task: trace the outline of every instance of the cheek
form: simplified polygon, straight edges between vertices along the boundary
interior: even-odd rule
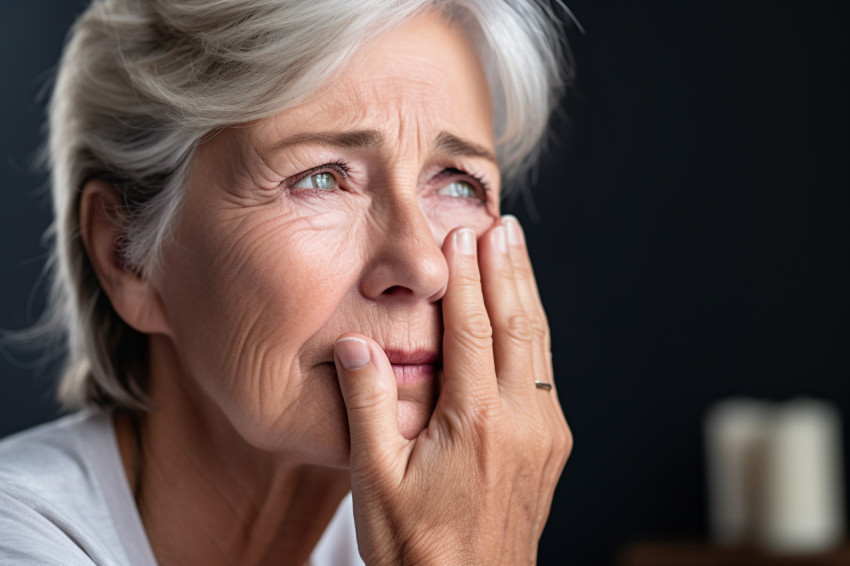
[[[177,350],[187,376],[216,401],[241,432],[255,444],[274,442],[277,427],[293,429],[291,420],[307,425],[312,419],[311,411],[326,413],[337,395],[335,382],[325,377],[310,364],[310,349],[304,346],[334,317],[348,290],[355,286],[361,261],[352,248],[354,228],[339,211],[321,215],[284,214],[271,207],[257,210],[212,211],[181,223],[176,244],[166,251],[162,295]],[[340,437],[340,431],[327,431],[327,436]],[[287,440],[297,442],[297,431]]]
[[[247,217],[226,221],[216,226],[208,226],[181,239],[174,260],[168,268],[169,278],[178,284],[168,287],[174,291],[168,310],[178,313],[174,325],[187,322],[192,332],[202,328],[238,343],[245,333],[269,332],[278,340],[296,339],[300,335],[313,333],[323,315],[333,311],[341,297],[342,285],[352,271],[343,233],[344,225],[329,231],[328,222],[316,223],[301,219],[265,218],[258,214],[253,218]]]

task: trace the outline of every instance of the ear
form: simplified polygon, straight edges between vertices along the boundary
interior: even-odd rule
[[[126,262],[122,254],[121,243],[125,235],[122,220],[122,202],[116,190],[107,182],[95,179],[87,182],[83,188],[80,202],[79,215],[81,236],[84,246],[101,286],[118,315],[130,326],[140,332],[147,334],[161,333],[168,334],[169,328],[160,296],[151,281],[146,279],[135,269]]]

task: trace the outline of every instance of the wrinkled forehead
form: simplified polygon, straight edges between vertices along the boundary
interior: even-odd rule
[[[492,108],[488,82],[473,46],[462,29],[433,13],[422,13],[403,25],[367,43],[350,64],[319,89],[315,96],[306,102],[259,123],[254,133],[260,142],[286,137],[301,128],[315,131],[380,130],[388,141],[399,143],[430,143],[439,132],[448,130],[493,151]]]

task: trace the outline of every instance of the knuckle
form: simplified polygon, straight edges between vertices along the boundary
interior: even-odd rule
[[[559,428],[559,433],[556,437],[555,447],[555,451],[560,457],[560,461],[564,464],[569,457],[573,449],[574,441],[571,429],[564,423]]]
[[[524,343],[528,343],[532,341],[534,337],[533,325],[527,316],[523,314],[509,316],[503,328],[504,333],[512,340]]]
[[[464,269],[457,272],[454,276],[454,280],[456,284],[462,287],[473,287],[480,288],[481,284],[481,280],[480,273],[475,269]]]
[[[464,317],[463,322],[456,327],[455,337],[457,341],[463,345],[472,349],[485,349],[491,347],[493,333],[489,318],[484,313],[475,313]]]
[[[571,454],[573,446],[573,437],[570,429],[564,420],[560,419],[554,424],[547,419],[535,421],[531,426],[529,434],[526,438],[526,445],[539,457],[558,464],[559,469],[562,469]]]
[[[532,334],[534,338],[543,342],[547,342],[549,335],[549,327],[545,320],[538,318],[534,318],[529,321],[530,334]]]
[[[472,412],[475,420],[479,425],[479,431],[483,433],[488,431],[494,428],[498,428],[502,415],[501,406],[498,397],[483,396],[472,408]],[[501,439],[501,434],[496,436]]]
[[[389,393],[385,388],[370,388],[362,390],[352,391],[345,397],[345,404],[348,411],[368,411],[380,406],[387,402]]]
[[[499,444],[503,439],[504,435],[498,433],[502,415],[498,399],[494,399],[487,396],[481,396],[473,405],[462,411],[450,412],[443,415],[454,437],[472,445],[476,451],[481,450],[486,445]]]
[[[547,455],[553,452],[556,440],[552,430],[546,423],[540,422],[534,431],[535,437],[538,441],[538,448],[541,453]]]
[[[513,271],[516,278],[522,279],[526,279],[533,278],[533,272],[529,263],[525,261],[519,261],[513,264]]]

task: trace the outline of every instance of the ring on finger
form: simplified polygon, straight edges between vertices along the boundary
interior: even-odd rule
[[[553,387],[551,383],[535,380],[534,379],[534,384],[536,388],[545,390],[547,391],[551,391]]]

